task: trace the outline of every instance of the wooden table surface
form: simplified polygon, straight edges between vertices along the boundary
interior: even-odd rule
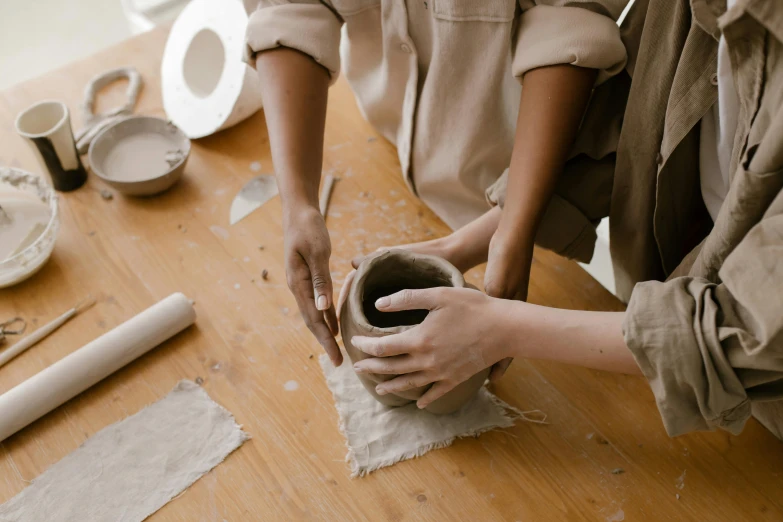
[[[61,196],[62,227],[53,257],[39,274],[21,285],[0,291],[0,319],[20,315],[40,326],[90,293],[99,299],[96,306],[0,370],[0,393],[7,390],[173,292],[180,291],[196,301],[198,317],[196,325],[0,444],[0,503],[21,491],[30,481],[98,431],[163,397],[180,379],[201,377],[210,396],[230,410],[253,438],[151,518],[156,521],[333,520],[783,520],[783,445],[753,419],[738,438],[723,432],[698,433],[671,439],[666,435],[648,385],[642,378],[609,374],[544,362],[516,361],[495,391],[501,398],[523,410],[540,409],[548,413],[549,425],[517,424],[387,468],[360,479],[350,479],[335,409],[318,364],[321,348],[307,330],[285,285],[280,201],[276,198],[234,227],[228,224],[230,202],[242,185],[258,172],[273,173],[263,114],[259,113],[234,128],[195,142],[184,180],[167,193],[151,199],[101,198],[102,183],[93,176],[84,188]],[[394,147],[379,136],[362,118],[343,79],[330,91],[324,170],[339,176],[327,221],[333,241],[332,274],[339,288],[353,256],[383,246],[422,240],[448,233],[448,228],[404,187]],[[35,101],[53,97],[69,105],[75,129],[80,127],[79,103],[88,78],[109,68],[132,63],[142,74],[146,83],[136,112],[163,116],[158,73],[167,31],[156,30],[0,94],[0,163],[40,172],[32,153],[13,129],[14,115]],[[545,251],[536,251],[530,290],[531,302],[572,309],[621,310],[622,305],[576,265]],[[98,108],[117,105],[125,87],[109,88]],[[474,270],[468,280],[480,284],[482,271]],[[287,392],[284,383],[294,379],[300,386]]]

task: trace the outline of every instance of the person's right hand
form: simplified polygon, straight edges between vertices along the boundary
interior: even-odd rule
[[[356,362],[353,367],[356,372],[395,375],[393,379],[377,384],[376,391],[380,395],[404,391],[434,383],[432,387],[417,401],[418,408],[423,408],[475,374],[493,365],[511,353],[512,346],[521,344],[519,313],[520,306],[510,307],[506,302],[488,297],[480,291],[466,288],[437,287],[424,289],[406,289],[377,300],[374,307],[381,312],[394,312],[425,309],[429,311],[423,322],[404,332],[377,338],[355,335],[351,340],[353,346],[372,357]]]
[[[284,212],[285,256],[287,283],[295,298],[306,325],[322,346],[336,367],[342,363],[343,358],[335,339],[339,329],[333,301],[333,289],[329,266],[331,243],[324,219],[316,207],[304,205],[289,211]]]

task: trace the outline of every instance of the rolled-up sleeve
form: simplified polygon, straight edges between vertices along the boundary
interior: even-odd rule
[[[741,431],[751,412],[751,400],[783,400],[783,244],[783,214],[765,217],[750,231],[726,260],[720,271],[721,284],[714,284],[700,278],[682,277],[665,282],[647,282],[636,285],[629,304],[624,325],[625,341],[650,384],[667,432],[673,436],[696,430],[721,428],[735,434]]]
[[[506,169],[500,177],[491,185],[485,190],[485,197],[488,204],[493,207],[499,205],[502,209],[505,205],[505,198],[507,190],[509,169]]]
[[[256,54],[263,51],[280,47],[285,47],[297,50],[308,55],[328,70],[333,84],[339,75],[340,65],[339,49],[342,20],[330,6],[323,2],[311,1],[245,0],[244,4],[249,16],[246,36],[245,61],[254,67]]]
[[[522,11],[513,50],[512,70],[515,77],[520,78],[527,72],[538,67],[562,64],[567,64],[600,70],[596,84],[602,83],[622,70],[625,65],[627,56],[616,20],[628,0],[607,0],[584,3],[585,7],[571,7],[579,2],[569,0],[550,0],[542,1],[520,0]]]

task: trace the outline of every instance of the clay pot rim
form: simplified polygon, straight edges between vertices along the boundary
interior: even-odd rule
[[[18,134],[26,138],[32,139],[41,138],[46,138],[51,136],[61,129],[69,120],[70,112],[66,104],[58,100],[52,99],[44,99],[30,106],[18,113],[15,122],[15,128]],[[35,110],[47,105],[55,106],[62,110],[62,114],[56,123],[43,132],[34,133],[28,132],[21,127],[22,121],[26,118]]]
[[[363,301],[360,290],[364,288],[364,283],[368,276],[370,267],[380,259],[395,256],[408,257],[438,270],[448,277],[452,287],[461,288],[466,286],[462,273],[453,265],[444,259],[436,256],[416,253],[403,249],[395,248],[380,252],[365,258],[359,266],[351,287],[347,302],[353,312],[353,322],[358,329],[368,332],[374,332],[388,335],[402,332],[412,328],[417,325],[406,325],[383,328],[371,325],[364,314]]]

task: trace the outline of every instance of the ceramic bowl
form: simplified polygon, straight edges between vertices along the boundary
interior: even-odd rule
[[[48,206],[50,215],[48,223],[39,237],[22,251],[0,262],[0,289],[22,282],[39,271],[50,257],[55,245],[56,239],[60,226],[60,222],[57,196],[53,188],[42,178],[28,172],[18,169],[6,167],[0,167],[0,189],[18,190],[39,199]]]
[[[191,149],[190,141],[180,129],[165,119],[147,116],[133,116],[118,122],[101,131],[94,139],[89,147],[88,156],[92,170],[96,175],[121,193],[132,196],[151,196],[167,190],[181,178]]]

